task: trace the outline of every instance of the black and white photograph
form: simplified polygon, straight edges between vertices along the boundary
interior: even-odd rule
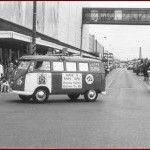
[[[101,149],[146,149],[150,148],[150,46],[150,1],[0,1],[0,149]]]

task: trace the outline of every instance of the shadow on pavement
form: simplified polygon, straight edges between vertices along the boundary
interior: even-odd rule
[[[67,104],[74,103],[86,103],[84,104],[91,103],[89,104],[96,103],[101,103],[104,101],[100,100],[99,100],[92,102],[85,101],[84,99],[71,100],[69,99],[60,99],[62,100],[58,99],[59,100],[55,99],[50,99],[46,102],[42,103],[35,102],[31,100],[28,102],[23,101],[19,99],[15,100],[17,99],[11,100],[13,99],[9,100],[4,100],[5,102],[10,103],[25,104],[41,104],[39,105],[46,104],[54,104],[67,103]]]

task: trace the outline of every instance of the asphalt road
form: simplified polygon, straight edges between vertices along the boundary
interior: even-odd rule
[[[132,71],[120,68],[112,71],[107,77],[107,95],[99,95],[97,102],[85,102],[82,95],[77,102],[71,102],[67,96],[50,96],[48,103],[40,104],[28,103],[24,103],[15,95],[3,93],[0,93],[0,148],[150,148],[150,92],[148,84],[145,83],[142,76],[136,76]]]

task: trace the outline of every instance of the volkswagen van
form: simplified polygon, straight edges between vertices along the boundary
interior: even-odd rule
[[[22,56],[19,60],[19,63],[13,77],[13,82],[11,86],[12,90],[12,93],[18,94],[21,99],[28,102],[31,98],[35,101],[40,103],[45,102],[48,100],[49,95],[56,94],[67,94],[70,99],[75,100],[81,95],[84,95],[85,101],[95,101],[99,93],[105,94],[105,72],[103,63],[99,59],[84,58],[80,56],[70,56],[54,55],[50,56],[46,55],[30,55],[26,56]]]

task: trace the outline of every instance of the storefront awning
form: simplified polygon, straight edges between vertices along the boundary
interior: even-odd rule
[[[32,37],[25,35],[15,32],[11,31],[0,31],[0,39],[14,39],[19,41],[23,41],[29,43],[33,42],[32,41]],[[36,38],[36,44],[38,45],[47,46],[45,47],[50,47],[58,49],[62,49],[63,47],[51,42],[49,42],[39,39],[41,38]]]
[[[32,42],[32,33],[33,33],[32,29],[30,29],[26,27],[20,25],[9,21],[4,19],[0,18],[0,42],[4,42],[2,43],[6,44],[6,42],[9,42],[9,44],[15,47],[15,45],[19,46],[19,45],[28,43]],[[37,32],[36,33],[36,37],[37,35],[36,41],[38,49],[39,48],[46,49],[47,47],[51,47],[62,50],[64,48],[68,48],[68,52],[77,54],[81,54],[79,53],[82,52],[82,55],[87,57],[91,57],[95,58],[97,56],[93,55],[92,55],[85,51],[80,49],[81,48],[76,47],[60,41],[58,40],[41,33]]]
[[[25,35],[12,31],[0,31],[0,40],[9,39],[9,42],[12,42],[11,39],[14,40],[18,40],[16,41],[19,45],[19,42],[31,43],[32,41],[32,37]],[[54,43],[43,40],[39,37],[37,38],[36,39],[36,44],[39,45],[46,47],[57,48],[55,49],[63,50],[64,47]],[[74,53],[76,54],[80,54],[80,52],[72,49],[68,48],[68,52]],[[87,57],[91,57],[95,58],[96,57],[89,54],[82,52],[82,55]]]

